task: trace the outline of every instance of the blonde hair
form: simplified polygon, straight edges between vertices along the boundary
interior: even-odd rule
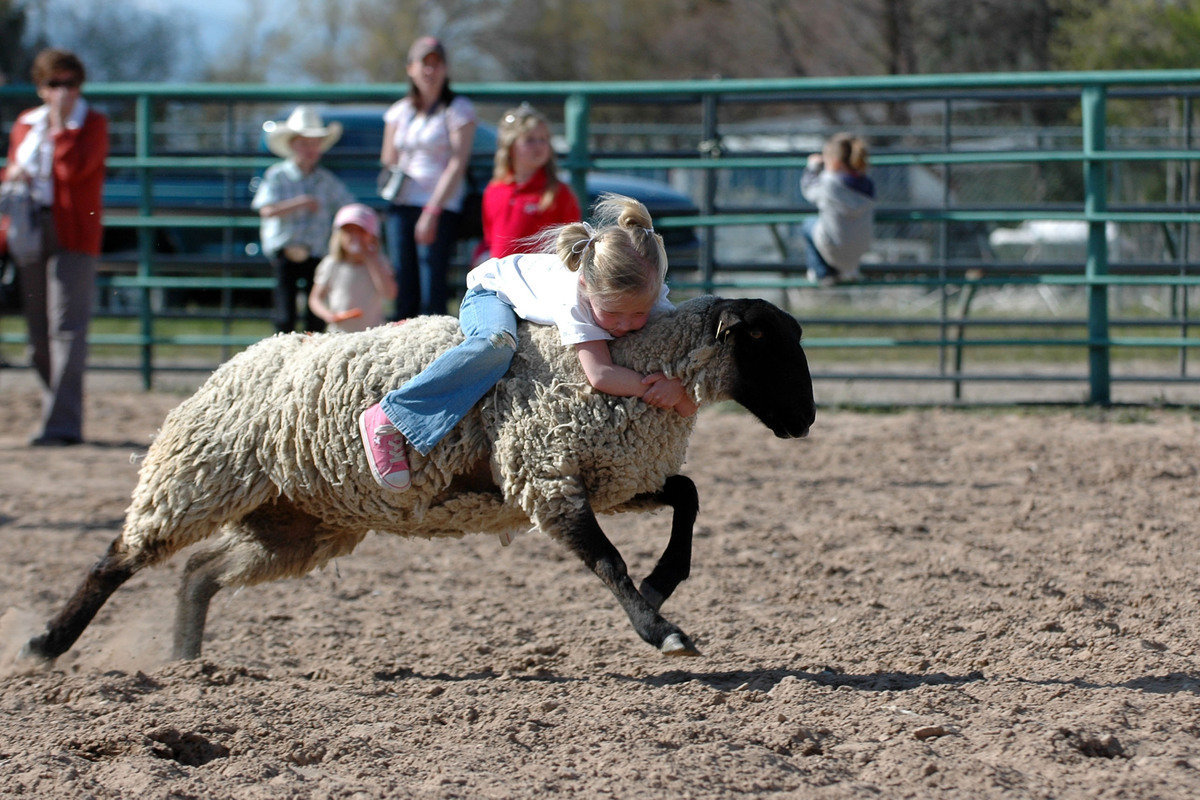
[[[330,237],[328,247],[328,254],[334,261],[349,261],[355,263],[365,260],[365,254],[360,253],[357,260],[348,257],[343,244],[345,234],[343,233],[344,226],[333,228]],[[364,230],[368,237],[374,238],[378,242],[378,236],[372,236],[369,232]]]
[[[867,170],[869,159],[869,151],[865,141],[861,138],[845,132],[840,132],[831,137],[826,143],[823,149],[823,155],[826,162],[837,162],[843,165],[855,173],[862,173]]]
[[[532,131],[540,125],[545,126],[549,131],[549,124],[546,118],[529,104],[524,102],[517,107],[508,110],[502,115],[498,130],[497,146],[494,158],[494,169],[492,179],[498,182],[511,182],[514,177],[512,158],[512,148],[520,137]],[[548,159],[542,168],[546,176],[546,187],[539,201],[538,211],[546,210],[553,201],[561,184],[558,178],[556,157],[552,147]]]
[[[665,281],[668,263],[662,237],[654,231],[651,216],[643,204],[631,198],[614,194],[603,194],[593,209],[596,228],[582,221],[549,228],[537,238],[546,246],[553,242],[554,251],[568,269],[581,274],[587,295],[601,303],[615,301],[634,296],[641,297],[658,292]]]

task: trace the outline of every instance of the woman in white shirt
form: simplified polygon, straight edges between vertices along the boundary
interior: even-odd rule
[[[469,162],[476,125],[476,113],[470,101],[450,90],[444,47],[435,37],[421,37],[409,49],[407,64],[411,92],[384,112],[385,128],[381,153],[382,164],[402,172],[403,178],[388,210],[386,224],[388,244],[399,290],[395,318],[401,319],[421,314],[445,314],[448,306],[447,272],[462,207],[463,181]]]

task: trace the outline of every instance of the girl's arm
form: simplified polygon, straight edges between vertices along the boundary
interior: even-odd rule
[[[398,162],[398,154],[395,145],[394,139],[396,127],[396,123],[392,122],[386,122],[381,147],[380,161],[383,165],[388,167],[395,166]]]
[[[674,408],[683,415],[691,402],[684,403],[686,396],[680,381],[666,378],[660,372],[650,376],[644,376],[635,371],[612,363],[610,350],[605,339],[576,344],[575,349],[590,385],[598,391],[617,396],[641,398],[651,405],[662,408]]]
[[[661,372],[645,376],[643,382],[649,387],[641,399],[651,405],[663,408],[672,408],[682,416],[689,417],[697,412],[698,406],[687,393],[681,381],[677,379],[668,378]]]
[[[326,302],[329,291],[328,285],[323,283],[314,283],[309,295],[308,302],[313,313],[327,323],[331,323],[335,322],[334,313],[329,307]]]
[[[305,194],[275,203],[264,205],[259,209],[260,217],[273,217],[289,215],[304,210],[315,212],[320,208],[317,199],[311,195]]]
[[[366,265],[376,290],[387,300],[394,300],[398,292],[398,288],[390,266],[376,249],[367,256]]]
[[[801,192],[803,197],[811,203],[815,203],[821,198],[820,177],[824,167],[822,155],[817,154],[811,154],[808,159],[806,167],[801,176]]]

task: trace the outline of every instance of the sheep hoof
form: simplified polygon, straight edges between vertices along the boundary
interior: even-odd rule
[[[701,655],[689,639],[684,634],[670,634],[663,642],[660,648],[660,652],[666,656],[677,657],[681,656],[692,657],[696,657]]]
[[[53,666],[55,659],[46,655],[35,646],[35,639],[24,644],[15,656],[12,668],[15,673],[29,673]]]

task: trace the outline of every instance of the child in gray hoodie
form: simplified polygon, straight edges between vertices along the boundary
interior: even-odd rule
[[[809,280],[826,285],[858,279],[859,261],[872,244],[875,186],[867,175],[868,149],[863,139],[839,132],[827,141],[821,154],[810,155],[800,183],[803,196],[817,207],[818,215],[804,222],[803,233],[806,243],[807,275]]]

